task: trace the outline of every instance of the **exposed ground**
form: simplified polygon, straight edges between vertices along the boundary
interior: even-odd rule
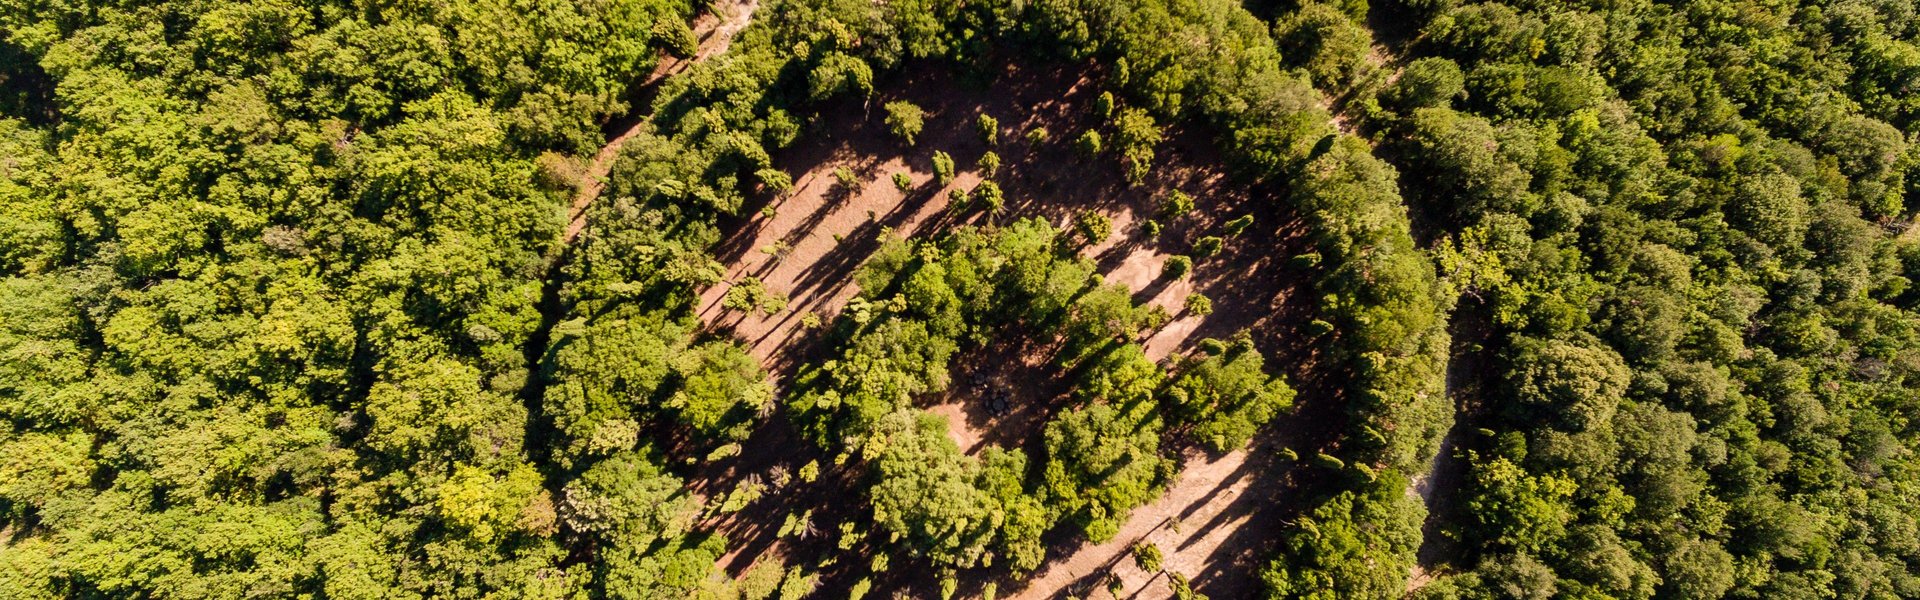
[[[1081,251],[1097,262],[1107,280],[1135,289],[1137,301],[1160,305],[1177,318],[1143,340],[1149,355],[1157,360],[1190,350],[1199,340],[1251,329],[1257,346],[1310,397],[1321,387],[1309,378],[1314,360],[1301,326],[1311,309],[1309,295],[1299,293],[1311,275],[1288,260],[1305,249],[1304,228],[1270,190],[1240,184],[1228,177],[1206,134],[1171,130],[1144,185],[1128,186],[1116,157],[1080,158],[1070,141],[1098,122],[1091,115],[1098,73],[1089,65],[1022,67],[997,65],[990,84],[938,67],[911,65],[867,102],[848,101],[829,107],[800,145],[778,154],[776,164],[796,177],[792,191],[749,207],[716,252],[730,283],[754,276],[791,300],[786,310],[768,318],[722,308],[727,282],[704,291],[698,314],[709,328],[741,338],[783,386],[799,365],[821,358],[805,317],[813,313],[828,323],[855,293],[850,275],[887,236],[929,236],[956,225],[1037,216],[1065,230],[1076,212],[1094,209],[1114,219],[1112,239]],[[1114,540],[1095,546],[1076,539],[1056,539],[1047,563],[1030,576],[997,582],[1001,598],[1050,598],[1105,587],[1110,573],[1119,579],[1123,597],[1169,597],[1166,575],[1140,572],[1126,549],[1141,539],[1161,546],[1167,569],[1192,579],[1196,588],[1218,599],[1244,596],[1278,526],[1278,497],[1289,481],[1273,454],[1288,427],[1283,423],[1244,450],[1217,457],[1182,449],[1183,470],[1159,500],[1135,511]],[[1048,340],[1000,339],[955,359],[953,390],[923,399],[923,407],[948,417],[953,438],[964,451],[977,452],[987,445],[1031,446],[1066,387],[1046,361]],[[813,509],[815,523],[830,530],[836,513],[857,519],[858,486],[836,470],[826,483],[776,494],[735,515],[707,523],[728,537],[734,551],[721,562],[733,574],[758,561],[810,557],[821,540],[774,539],[785,515]],[[701,491],[723,491],[740,481],[832,458],[815,455],[778,416],[743,446],[746,452],[693,477]],[[989,148],[1003,157],[999,182],[1009,201],[1002,215],[949,213],[947,191],[973,188],[983,177],[974,164]],[[1192,239],[1218,233],[1219,224],[1252,211],[1256,224],[1215,257],[1197,260],[1193,274],[1176,281],[1161,277],[1164,258],[1189,252]],[[928,110],[927,127],[911,148],[885,132],[882,105],[903,97]],[[1170,221],[1157,239],[1140,231],[1166,193],[1177,188],[1196,198],[1197,211]],[[961,172],[949,187],[934,185],[930,158],[936,149],[951,153]],[[983,112],[1000,119],[999,144],[990,148],[980,139],[973,120]],[[1215,312],[1205,317],[1181,313],[1185,297],[1196,290],[1214,299]],[[859,184],[843,190],[832,173],[844,167],[858,174]],[[912,188],[902,193],[891,180],[896,172],[910,176]],[[1051,134],[1045,142],[1028,142],[1025,134],[1043,126]],[[908,577],[907,588],[927,593],[930,581]],[[963,595],[992,576],[983,574],[963,583]],[[1004,409],[991,404],[1000,393],[1011,396]]]

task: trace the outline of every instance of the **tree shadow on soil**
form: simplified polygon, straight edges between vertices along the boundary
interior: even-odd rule
[[[1182,315],[1165,331],[1167,352],[1186,353],[1206,338],[1228,338],[1244,330],[1268,360],[1268,371],[1284,373],[1297,392],[1295,408],[1258,433],[1244,461],[1159,525],[1184,527],[1179,552],[1231,525],[1233,529],[1187,575],[1196,589],[1216,598],[1248,597],[1257,591],[1257,572],[1271,554],[1270,543],[1303,505],[1295,490],[1307,476],[1278,456],[1284,446],[1306,457],[1334,442],[1339,432],[1316,426],[1342,414],[1339,387],[1346,377],[1320,356],[1327,339],[1307,335],[1317,309],[1310,289],[1317,268],[1292,259],[1311,250],[1306,228],[1276,186],[1251,186],[1228,175],[1210,132],[1185,127],[1168,132],[1145,185],[1128,186],[1120,161],[1110,155],[1086,159],[1070,146],[1081,132],[1101,126],[1090,108],[1100,91],[1098,66],[1082,63],[1036,67],[999,66],[999,78],[986,88],[962,86],[953,67],[910,63],[872,99],[830,103],[799,145],[776,153],[775,164],[796,176],[793,195],[762,195],[721,227],[726,234],[715,257],[730,265],[753,259],[755,241],[772,220],[759,209],[808,211],[780,240],[792,245],[823,235],[837,235],[836,244],[811,256],[794,254],[777,261],[804,261],[785,291],[795,300],[785,313],[747,342],[775,345],[764,364],[783,383],[804,365],[826,359],[821,334],[794,324],[811,311],[830,321],[851,287],[851,275],[889,236],[929,236],[962,224],[1003,223],[1034,216],[1064,228],[1074,214],[1088,210],[1130,217],[1108,246],[1091,249],[1103,273],[1138,268],[1139,258],[1191,253],[1192,240],[1219,233],[1222,222],[1252,213],[1256,224],[1228,241],[1221,255],[1200,259],[1185,282],[1157,276],[1135,291],[1137,301],[1150,301],[1182,288],[1211,297],[1215,311],[1204,317]],[[712,519],[704,527],[727,535],[734,550],[722,566],[735,575],[763,555],[778,554],[799,565],[832,551],[825,537],[782,540],[776,535],[787,514],[813,509],[815,523],[826,525],[864,517],[858,469],[828,468],[819,482],[774,492],[737,513]],[[963,388],[978,371],[989,381],[1030,382],[1040,373],[1009,364],[1008,352],[1044,352],[1047,342],[1001,338],[958,358],[953,396],[925,403],[955,402],[959,425],[981,432],[977,443],[961,445],[970,454],[990,445],[1032,448],[1064,392],[1044,385],[1025,392],[1015,411],[989,410],[982,395]],[[785,414],[775,414],[744,444],[742,454],[699,469],[689,484],[711,498],[779,468],[794,472],[809,460],[832,461],[796,432]],[[1009,201],[1001,214],[955,213],[944,208],[949,189],[970,189],[980,178],[972,166],[990,148],[1004,162],[997,177]],[[927,110],[927,125],[916,145],[907,148],[886,132],[878,106],[902,98]],[[875,591],[931,592],[939,585],[929,572],[896,557],[896,567],[876,580]],[[1004,596],[1040,593],[1000,568],[962,574],[961,594],[975,594],[992,581]],[[1155,217],[1164,194],[1176,188],[1194,197],[1199,209],[1188,215],[1164,219],[1158,237],[1140,234],[1138,222]],[[1048,568],[1056,568],[1086,542],[1078,535],[1057,531],[1048,536]],[[957,182],[943,187],[930,182],[933,151],[949,152],[962,172]],[[1088,570],[1059,592],[1098,586],[1124,552]],[[856,189],[816,191],[841,166],[855,171],[863,184]],[[982,112],[1000,119],[999,143],[990,147],[979,137],[973,119]],[[822,589],[843,590],[863,573],[843,565],[824,574]],[[902,195],[888,180],[896,163],[915,178],[916,189]],[[1167,451],[1189,462],[1214,459],[1181,441]],[[708,318],[716,331],[744,330],[742,316]],[[835,220],[849,210],[873,213],[853,225]],[[1028,142],[1026,132],[1046,127],[1047,141]],[[777,269],[772,259],[752,273],[765,277]],[[1239,494],[1220,508],[1213,504],[1227,493]]]

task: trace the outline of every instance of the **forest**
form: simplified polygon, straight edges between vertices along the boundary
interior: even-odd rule
[[[1038,598],[1552,600],[1920,598],[1920,84],[1920,3],[1913,0],[440,0],[21,1],[0,5],[0,598],[579,598],[583,599]]]

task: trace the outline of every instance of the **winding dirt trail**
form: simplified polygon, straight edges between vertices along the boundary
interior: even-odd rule
[[[640,85],[644,87],[652,86],[671,76],[685,71],[693,65],[724,53],[735,36],[748,25],[759,4],[759,0],[716,0],[709,11],[697,16],[692,27],[699,42],[695,54],[690,58],[666,57]],[[569,222],[562,239],[562,245],[570,245],[584,229],[588,209],[606,187],[607,177],[625,142],[642,129],[647,119],[638,118],[606,143],[594,156],[576,184],[576,194],[569,208]],[[650,107],[633,107],[637,113]]]

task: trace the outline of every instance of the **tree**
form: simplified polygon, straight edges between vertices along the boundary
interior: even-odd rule
[[[1451,60],[1439,57],[1422,57],[1409,62],[1400,75],[1382,94],[1383,100],[1390,105],[1404,111],[1411,111],[1422,108],[1448,108],[1453,100],[1465,93],[1465,78],[1459,66]]]
[[[1172,472],[1173,464],[1158,455],[1159,425],[1142,406],[1126,407],[1102,402],[1066,411],[1047,425],[1044,442],[1049,458],[1045,472],[1047,503],[1062,513],[1095,543],[1113,538],[1129,511],[1153,498]]]
[[[995,152],[991,151],[986,151],[976,163],[977,168],[981,171],[983,177],[992,177],[996,175],[1002,163],[999,155]]]
[[[1306,70],[1316,85],[1325,88],[1339,88],[1352,80],[1365,63],[1371,37],[1366,30],[1332,5],[1310,2],[1301,6],[1299,10],[1281,19],[1274,26],[1275,36],[1293,64]]]
[[[886,113],[885,123],[890,133],[901,139],[909,146],[913,145],[924,126],[925,112],[918,106],[903,99],[885,104],[884,109]]]
[[[1128,170],[1128,179],[1136,185],[1142,182],[1149,171],[1154,157],[1154,148],[1164,139],[1159,126],[1145,110],[1129,107],[1121,110],[1115,118],[1114,144],[1118,147]]]
[[[980,182],[971,193],[969,201],[974,206],[982,207],[991,214],[999,212],[1004,203],[1004,197],[998,184],[989,180]]]
[[[1528,216],[1534,211],[1537,200],[1529,189],[1531,174],[1502,155],[1503,145],[1495,128],[1484,119],[1442,108],[1416,109],[1413,115],[1411,141],[1437,187],[1429,194],[1433,201],[1451,203],[1436,206],[1462,222],[1470,222],[1478,215],[1491,210],[1500,210]]]
[[[877,435],[884,449],[875,465],[878,480],[873,489],[874,522],[896,536],[912,540],[908,547],[938,564],[964,568],[985,564],[997,528],[1004,516],[994,497],[973,485],[979,468],[960,453],[946,434],[947,424],[934,415],[899,412],[881,421]]]
[[[678,421],[705,439],[714,442],[738,442],[746,439],[757,417],[772,408],[774,392],[758,362],[735,342],[708,342],[692,349],[675,360],[675,372],[681,380],[680,388],[663,405],[676,412]]]
[[[1294,393],[1281,378],[1268,376],[1263,372],[1264,358],[1249,345],[1238,346],[1224,353],[1186,361],[1167,393],[1174,414],[1178,415],[1179,421],[1192,426],[1192,437],[1214,452],[1223,452],[1244,446],[1257,430],[1291,405]]]
[[[786,307],[788,300],[783,294],[769,290],[758,277],[747,277],[729,287],[722,304],[725,308],[740,311],[756,311],[768,316],[781,312]]]
[[[1572,431],[1607,428],[1626,390],[1630,374],[1624,362],[1609,349],[1563,341],[1544,341],[1523,339],[1516,342],[1505,356],[1509,389],[1516,403],[1514,418],[1520,420],[1548,419]]]
[[[809,95],[815,101],[823,101],[842,94],[850,94],[869,95],[873,89],[873,72],[871,66],[861,58],[838,52],[834,52],[824,57],[809,73]]]
[[[952,182],[955,175],[955,165],[950,155],[943,151],[935,151],[932,156],[932,164],[936,185],[945,186]]]
[[[1195,241],[1192,250],[1192,255],[1196,257],[1204,258],[1212,256],[1219,253],[1224,245],[1224,240],[1217,236],[1205,236]]]
[[[685,20],[677,17],[664,15],[656,20],[652,28],[652,37],[673,56],[684,59],[693,57],[698,50],[698,41],[694,32],[687,24]]]
[[[1162,217],[1172,219],[1184,216],[1192,212],[1195,207],[1194,199],[1189,195],[1179,190],[1172,190],[1162,199],[1159,208],[1159,213]]]
[[[1279,556],[1260,574],[1269,596],[1281,598],[1394,598],[1406,595],[1406,579],[1418,543],[1420,526],[1427,514],[1422,506],[1407,499],[1405,478],[1390,469],[1377,480],[1354,490],[1346,490],[1316,504],[1279,538]]]
[[[1534,475],[1504,457],[1484,459],[1470,453],[1469,463],[1474,465],[1465,510],[1471,526],[1462,527],[1461,534],[1496,548],[1535,552],[1552,547],[1564,534],[1564,527],[1571,517],[1570,498],[1577,487],[1573,481],[1548,475]]]

